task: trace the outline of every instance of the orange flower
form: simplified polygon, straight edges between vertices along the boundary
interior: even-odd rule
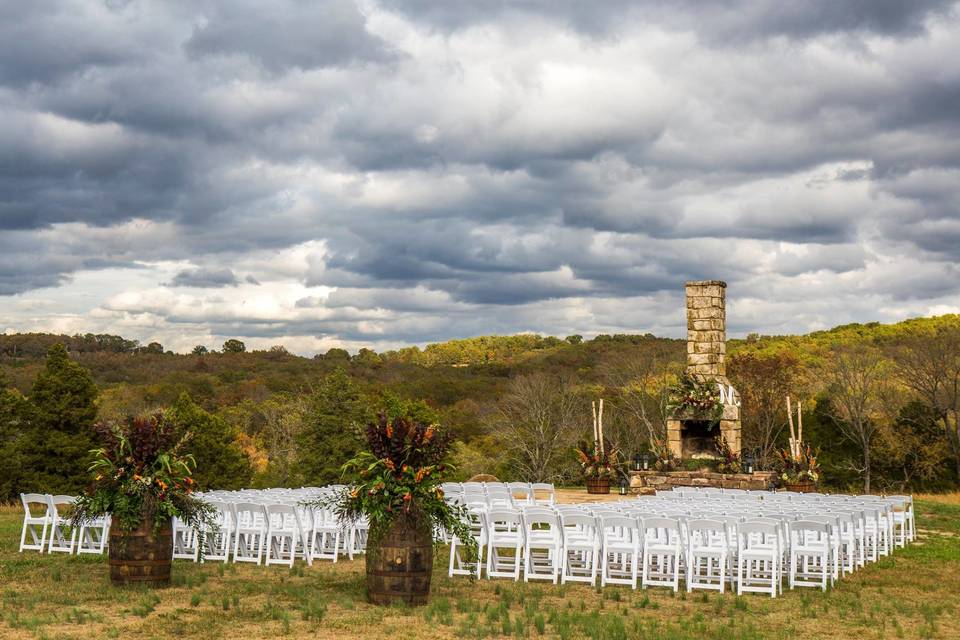
[[[427,429],[424,434],[423,443],[426,444],[430,442],[435,433],[435,429],[434,425],[430,425]]]
[[[415,482],[418,483],[422,481],[424,477],[428,474],[427,468],[420,468],[416,473],[415,478]]]
[[[356,498],[358,495],[358,490],[356,489],[352,489],[349,494],[351,498]]]
[[[395,465],[393,461],[388,458],[384,460],[384,464],[390,471],[394,471],[395,469]]]
[[[392,439],[393,433],[393,428],[391,424],[388,424],[386,428],[386,435],[388,439]]]
[[[404,502],[409,502],[412,498],[411,492],[410,494],[409,492],[405,494],[403,498]]]

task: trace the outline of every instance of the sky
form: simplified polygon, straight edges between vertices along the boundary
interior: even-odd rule
[[[692,279],[726,280],[729,334],[807,332],[850,322],[888,321],[960,310],[960,4],[935,0],[676,1],[480,0],[34,0],[0,3],[0,332],[114,333],[181,352],[239,337],[250,349],[279,345],[306,355],[336,347],[385,349],[475,335],[533,332],[552,335],[622,333],[684,336],[683,282]]]

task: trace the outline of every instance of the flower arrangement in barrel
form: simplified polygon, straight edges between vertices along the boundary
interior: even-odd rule
[[[667,411],[674,416],[686,416],[718,422],[723,415],[723,405],[717,385],[713,383],[700,381],[694,375],[684,374],[679,378],[678,383],[669,390],[667,401]]]
[[[368,517],[372,539],[383,534],[396,520],[403,518],[415,525],[427,525],[454,533],[469,546],[473,539],[466,521],[466,512],[462,507],[448,503],[440,486],[450,468],[445,461],[449,453],[453,438],[451,433],[434,424],[421,423],[406,417],[389,418],[382,413],[377,421],[366,425],[364,432],[367,447],[343,466],[344,473],[352,478],[349,487],[330,501],[320,500],[323,504],[332,506],[339,516],[348,521],[354,521],[363,516]]]
[[[580,464],[584,479],[615,479],[621,475],[621,464],[617,448],[611,443],[605,440],[603,433],[603,398],[598,405],[595,401],[591,403],[593,418],[593,433],[594,439],[592,445],[582,440],[575,446],[575,453]]]
[[[580,441],[575,449],[584,479],[598,479],[603,478],[614,479],[620,476],[620,467],[619,454],[616,448],[609,442],[602,446],[590,446],[586,441]]]
[[[786,401],[788,420],[790,430],[789,449],[780,449],[779,454],[780,480],[786,483],[818,482],[820,477],[820,466],[818,460],[819,450],[813,451],[809,444],[804,445],[803,436],[802,407],[798,400],[796,408],[797,431],[794,427],[794,413],[792,408],[790,396],[787,396]]]
[[[799,447],[797,451],[793,453],[784,449],[779,452],[780,458],[781,480],[786,483],[795,483],[809,481],[816,483],[820,477],[820,466],[818,460],[819,452],[814,452],[808,444],[804,447]]]
[[[111,515],[114,526],[123,531],[133,531],[146,521],[158,527],[176,517],[197,528],[213,525],[213,507],[193,495],[194,487],[192,472],[195,465],[192,455],[185,453],[183,449],[191,434],[178,435],[174,424],[160,412],[149,416],[131,417],[121,424],[99,423],[95,428],[102,447],[92,452],[95,458],[89,470],[95,475],[92,484],[76,501],[74,520],[78,522],[90,521],[104,515]]]

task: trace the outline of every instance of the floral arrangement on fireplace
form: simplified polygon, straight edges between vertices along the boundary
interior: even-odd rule
[[[715,446],[719,459],[717,463],[717,470],[719,473],[738,474],[743,472],[743,462],[740,454],[732,450],[723,435],[718,435],[715,439]]]
[[[785,483],[796,483],[810,481],[816,483],[820,476],[820,465],[818,461],[819,450],[813,451],[809,445],[804,448],[800,448],[796,455],[787,449],[779,450],[781,472],[780,479]]]
[[[712,382],[704,382],[689,374],[685,374],[680,377],[677,384],[668,391],[667,410],[674,416],[686,416],[708,420],[715,422],[719,421],[723,413],[723,405],[717,385]]]
[[[665,438],[654,438],[650,444],[650,448],[655,457],[654,468],[657,471],[673,471],[681,467],[682,461],[674,455],[669,448],[667,439]]]

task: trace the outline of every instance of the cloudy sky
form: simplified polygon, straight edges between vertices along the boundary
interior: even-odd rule
[[[471,0],[35,0],[0,3],[0,331],[111,332],[181,350],[237,336],[256,348],[280,343],[305,355],[335,346],[386,348],[455,337],[527,331],[558,335],[626,332],[683,333],[682,283],[690,278],[727,280],[731,334],[810,331],[852,321],[890,320],[960,311],[960,5],[934,0],[687,1]]]

